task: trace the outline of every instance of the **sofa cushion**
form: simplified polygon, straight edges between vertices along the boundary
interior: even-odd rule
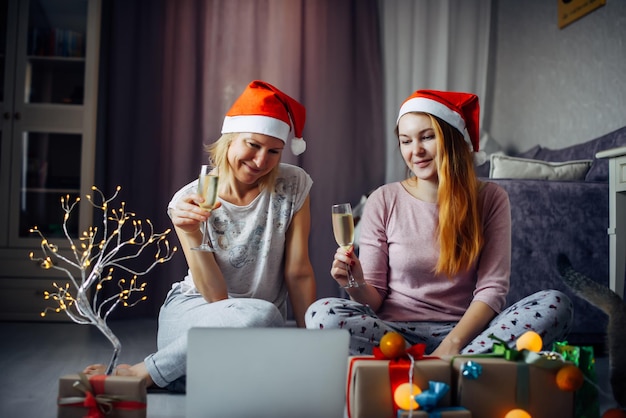
[[[536,159],[540,159],[537,156],[543,148],[540,145],[536,145],[526,151],[521,153],[516,154],[514,155],[519,158]]]
[[[586,176],[585,181],[591,181],[608,182],[608,159],[595,159],[596,153],[604,150],[626,146],[626,126],[589,141],[564,148],[555,150],[547,148],[541,148],[535,153],[533,158],[548,161],[561,161],[572,160],[593,159],[593,163]]]
[[[592,160],[584,160],[557,162],[550,162],[525,158],[520,158],[496,154],[492,154],[490,164],[490,178],[532,179],[543,180],[583,181],[592,163]]]
[[[599,159],[595,158],[596,153],[605,150],[626,146],[626,126],[583,143],[577,144],[566,148],[558,149],[543,148],[539,145],[534,146],[525,152],[510,154],[515,157],[555,162],[560,161],[585,160],[589,159],[593,160],[592,164],[585,177],[584,181],[597,182],[608,182],[608,159]],[[485,178],[489,176],[491,164],[489,160],[482,165],[475,168],[478,176]]]

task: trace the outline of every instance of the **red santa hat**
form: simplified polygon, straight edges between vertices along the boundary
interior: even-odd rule
[[[450,92],[431,90],[418,90],[408,97],[402,105],[400,109],[396,124],[403,115],[410,112],[422,112],[427,113],[442,119],[462,133],[469,145],[471,145],[474,152],[479,152],[479,102],[478,98],[475,94],[459,92]]]
[[[263,81],[255,80],[249,84],[227,113],[223,122],[222,133],[248,132],[268,135],[279,139],[286,143],[289,138],[292,152],[297,156],[306,150],[306,144],[302,138],[302,133],[305,121],[305,110],[304,106],[272,85]]]

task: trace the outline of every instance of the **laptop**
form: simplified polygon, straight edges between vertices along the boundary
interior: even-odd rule
[[[288,328],[191,328],[188,335],[187,375],[186,386],[186,418],[251,418],[255,417],[282,418],[343,418],[345,409],[349,337],[349,331],[337,329],[318,330],[286,327]]]

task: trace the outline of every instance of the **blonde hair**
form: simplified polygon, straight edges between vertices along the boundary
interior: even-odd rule
[[[441,119],[430,114],[424,113],[430,118],[437,141],[437,165],[439,182],[437,199],[439,208],[439,215],[437,233],[437,239],[440,249],[439,259],[435,267],[435,273],[452,277],[462,271],[467,271],[478,258],[483,245],[483,234],[480,210],[478,205],[479,181],[476,175],[472,152],[465,139],[459,131]],[[395,134],[399,138],[399,132],[396,126]],[[413,174],[408,170],[409,175]]]
[[[227,133],[222,135],[219,139],[212,143],[205,146],[205,150],[209,156],[209,162],[217,169],[221,179],[230,176],[231,170],[227,157],[229,148],[231,144],[237,137],[240,133]],[[278,163],[268,174],[259,179],[259,189],[262,190],[267,187],[271,187],[274,185],[278,172]]]

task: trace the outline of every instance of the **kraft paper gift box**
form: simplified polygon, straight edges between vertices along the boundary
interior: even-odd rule
[[[402,411],[398,414],[397,418],[432,418],[435,416],[438,418],[472,418],[471,412],[465,408],[459,407],[444,407],[430,412],[415,410],[410,414],[409,411]]]
[[[394,403],[392,397],[391,381],[389,371],[389,363],[398,360],[390,360],[378,359],[373,356],[353,356],[349,358],[348,381],[347,389],[348,413],[350,418],[385,418],[394,416]],[[451,377],[450,362],[437,358],[415,360],[413,372],[413,382],[421,389],[428,388],[429,381],[438,381],[450,385]],[[451,394],[447,393],[440,401],[440,406],[451,406]],[[449,415],[449,417],[464,417],[464,415]],[[410,381],[407,367],[406,382]],[[410,365],[408,359],[403,361]]]
[[[573,393],[559,389],[556,383],[556,374],[559,367],[543,367],[520,360],[513,361],[495,357],[482,357],[478,356],[464,356],[453,358],[452,363],[456,383],[455,404],[470,409],[473,418],[485,418],[504,417],[510,410],[518,408],[524,409],[534,418],[572,418],[574,414],[574,402]],[[463,370],[469,360],[480,372],[475,376],[463,376]]]
[[[88,376],[82,374],[67,375],[60,378],[57,414],[57,418],[82,418],[87,416],[113,418],[145,418],[147,413],[147,389],[145,380],[137,377],[96,375]]]

